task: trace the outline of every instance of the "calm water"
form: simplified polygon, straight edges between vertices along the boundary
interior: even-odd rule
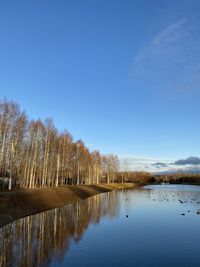
[[[0,229],[0,267],[19,266],[49,266],[54,267],[58,266],[93,267],[105,266],[124,267],[142,266],[155,267],[172,266],[191,267],[200,266],[200,215],[196,214],[200,206],[200,186],[166,185],[156,186],[154,185],[135,190],[112,192],[98,195],[84,201],[58,209],[52,210],[19,220]]]

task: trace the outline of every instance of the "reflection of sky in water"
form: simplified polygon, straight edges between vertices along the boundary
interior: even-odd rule
[[[57,210],[57,218],[55,221],[55,210],[46,212],[46,222],[43,215],[44,224],[41,224],[41,214],[29,217],[38,222],[31,225],[29,220],[29,231],[39,233],[33,229],[38,227],[44,227],[45,234],[44,239],[37,240],[33,250],[35,257],[38,253],[41,258],[46,259],[46,266],[56,267],[57,266],[96,266],[125,266],[146,266],[150,267],[165,266],[190,266],[194,267],[200,265],[200,256],[199,252],[200,236],[200,216],[195,213],[200,207],[200,187],[194,186],[165,185],[163,186],[149,186],[139,190],[132,190],[99,195],[77,204],[72,205]],[[11,235],[10,230],[16,237],[15,242],[19,239],[19,232],[13,230],[16,223],[8,227],[7,242]],[[12,243],[16,253],[18,248],[17,243]],[[25,226],[26,230],[28,227],[28,219],[26,217]],[[1,249],[1,257],[4,256]],[[44,242],[46,236],[49,238]],[[20,265],[23,266],[33,266],[31,265]]]

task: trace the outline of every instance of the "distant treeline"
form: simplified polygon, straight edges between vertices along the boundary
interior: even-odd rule
[[[116,177],[116,173],[119,167],[119,161],[116,155],[101,155],[99,151],[90,152],[89,150],[81,140],[74,142],[71,134],[66,130],[59,132],[54,125],[52,119],[46,119],[43,123],[40,119],[29,121],[25,112],[21,112],[19,107],[16,103],[5,100],[0,102],[0,188],[5,189],[22,188],[51,187],[72,184],[76,184],[107,183],[114,182]]]
[[[151,174],[146,172],[142,172],[124,171],[120,171],[122,172],[118,172],[116,177],[116,181],[120,183],[120,182],[125,183],[123,182],[132,183],[137,183],[139,185],[143,185],[156,182],[155,181],[155,177]]]
[[[119,182],[123,182],[136,183],[139,185],[151,184],[156,183],[161,183],[180,184],[200,184],[200,174],[196,174],[178,173],[172,174],[156,175],[145,172],[130,172],[132,171],[127,172],[123,171],[124,172],[117,172],[115,181]]]
[[[156,182],[163,183],[163,182],[173,184],[200,184],[200,174],[193,174],[181,173],[178,173],[174,174],[168,174],[155,176],[155,178]]]

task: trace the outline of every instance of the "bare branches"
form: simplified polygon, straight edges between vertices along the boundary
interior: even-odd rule
[[[113,155],[102,156],[99,151],[90,152],[82,140],[74,142],[70,133],[66,130],[61,133],[56,129],[51,119],[47,119],[43,122],[39,120],[28,121],[25,113],[20,111],[18,104],[5,100],[0,102],[0,189],[26,188],[51,187],[72,184],[97,184],[103,182],[114,182],[116,172],[118,169],[118,158]]]

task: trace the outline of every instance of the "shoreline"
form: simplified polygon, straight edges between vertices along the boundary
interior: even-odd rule
[[[90,185],[70,186],[65,186],[54,188],[27,189],[14,191],[0,191],[0,228],[18,219],[48,210],[61,207],[75,202],[80,201],[98,194],[112,191],[122,189],[127,189],[134,188],[138,185],[129,183],[123,184],[111,184]]]

